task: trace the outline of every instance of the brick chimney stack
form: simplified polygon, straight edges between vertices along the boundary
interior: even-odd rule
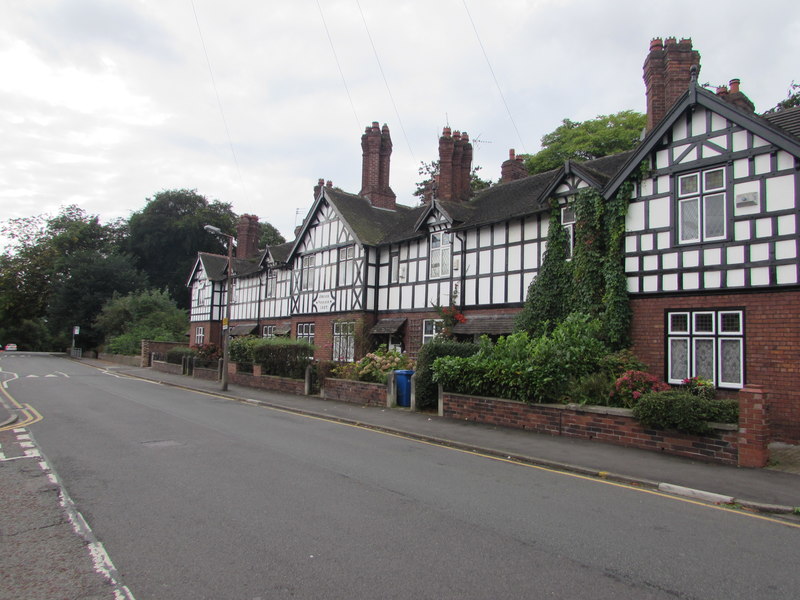
[[[381,129],[378,122],[373,122],[371,126],[367,126],[361,139],[362,151],[362,188],[359,194],[369,199],[373,206],[395,210],[396,206],[396,196],[389,185],[390,161],[392,150],[392,144],[388,126],[385,123]]]
[[[522,158],[517,158],[514,149],[509,149],[509,159],[503,162],[501,166],[501,178],[500,183],[505,183],[511,181],[518,180],[527,177],[529,174]]]
[[[722,86],[717,89],[717,95],[726,101],[748,112],[753,113],[755,112],[755,106],[751,100],[742,92],[740,90],[740,80],[738,79],[731,79],[729,83],[729,88]]]
[[[258,255],[258,245],[260,234],[259,218],[254,215],[244,214],[241,215],[237,224],[237,240],[236,257],[240,259],[246,259]]]
[[[318,181],[317,185],[314,186],[314,202],[318,199],[321,192],[325,183],[325,181],[323,178],[319,178]]]
[[[437,197],[442,200],[461,201],[467,201],[471,194],[470,180],[471,176],[472,148],[467,132],[452,131],[449,127],[444,127],[439,142],[439,173]]]
[[[647,97],[647,129],[652,130],[663,118],[675,102],[688,88],[691,81],[691,66],[696,66],[699,74],[700,64],[700,53],[692,49],[691,37],[678,41],[673,36],[663,40],[657,37],[651,41],[649,52],[643,66]]]

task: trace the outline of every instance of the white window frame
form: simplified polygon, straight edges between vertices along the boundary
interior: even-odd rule
[[[450,277],[451,272],[451,258],[452,242],[450,233],[443,231],[430,233],[429,272],[429,279],[438,279]]]
[[[677,205],[678,209],[677,220],[678,244],[689,244],[718,241],[727,239],[728,232],[727,221],[728,216],[726,176],[725,166],[681,175],[677,176]],[[721,199],[721,233],[716,233],[709,231],[711,216],[712,203]],[[691,224],[696,228],[696,232],[686,232],[687,212],[691,206],[695,208],[696,216]],[[710,180],[712,176],[721,173],[721,185],[716,185]]]
[[[277,291],[277,273],[270,270],[267,274],[265,288],[265,298],[275,298]]]
[[[262,331],[262,337],[267,338],[274,338],[275,336],[275,330],[276,326],[274,325],[264,325]]]
[[[567,245],[566,256],[567,260],[571,260],[573,256],[575,241],[575,234],[576,212],[574,204],[568,204],[561,207],[561,226],[565,229],[567,240]]]
[[[307,322],[305,323],[298,323],[296,327],[296,339],[299,340],[305,341],[313,345],[315,337],[315,322]]]
[[[422,343],[423,345],[428,343],[440,335],[444,325],[443,319],[424,319],[422,325]]]
[[[316,255],[311,255],[302,256],[301,268],[300,289],[302,291],[314,290],[314,277],[316,269]]]
[[[336,362],[353,362],[355,354],[355,321],[335,321],[333,324],[332,360]]]
[[[339,287],[349,287],[353,285],[354,279],[355,249],[355,245],[350,245],[350,246],[339,248],[338,253],[338,279],[337,283]]]
[[[712,353],[712,373],[710,379],[718,388],[741,389],[744,385],[744,311],[734,309],[724,309],[712,310],[705,309],[694,311],[668,311],[667,316],[667,339],[666,352],[667,382],[671,384],[682,384],[684,379],[698,376],[697,367],[698,349],[710,342]],[[738,369],[734,377],[724,373],[725,365],[722,359],[724,346],[738,345]],[[673,349],[683,345],[685,358],[680,364],[675,364]],[[735,316],[736,328],[725,326],[725,318]],[[679,327],[677,320],[672,317],[684,317],[686,327]]]
[[[204,345],[205,341],[205,330],[204,326],[197,326],[195,330],[195,343],[198,347]]]

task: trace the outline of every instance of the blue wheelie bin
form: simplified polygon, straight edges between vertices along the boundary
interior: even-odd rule
[[[403,407],[410,407],[411,402],[411,376],[414,374],[414,370],[395,370],[397,397],[397,405]]]

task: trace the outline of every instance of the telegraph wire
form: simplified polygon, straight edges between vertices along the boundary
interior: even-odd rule
[[[411,145],[398,110],[385,74],[378,54],[371,35],[363,12],[361,8],[359,0],[355,0],[360,14],[368,37],[377,63],[386,88],[399,124],[410,153],[412,157],[412,159],[416,161]]]
[[[246,196],[242,174],[231,136],[224,110],[213,73],[212,67],[205,43],[195,5],[194,0],[190,0],[199,36],[205,57],[210,77],[228,142],[235,166],[238,174],[240,187],[243,196]]]
[[[486,51],[467,5],[466,0],[462,0],[463,5],[480,47],[490,72],[495,85],[499,93],[513,127],[522,146],[523,152],[527,153],[524,142],[512,114],[498,81]]]
[[[333,41],[324,16],[319,0],[316,0],[316,2],[321,18],[336,64],[352,110],[357,124],[357,128],[360,129],[363,124],[359,118],[354,104],[343,72],[335,48]]]

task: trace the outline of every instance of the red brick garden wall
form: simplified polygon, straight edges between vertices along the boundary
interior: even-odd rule
[[[671,454],[696,459],[736,465],[738,461],[738,434],[736,425],[724,426],[708,436],[699,436],[645,429],[624,409],[601,407],[586,407],[574,405],[531,405],[509,400],[461,395],[444,392],[443,397],[443,416],[454,419],[471,421],[577,438],[588,439]]]
[[[662,378],[666,377],[665,312],[674,309],[693,309],[740,308],[744,310],[745,340],[745,385],[760,386],[764,391],[771,440],[800,444],[800,291],[771,292],[692,296],[632,298],[631,305],[633,311],[631,332],[634,353],[647,364],[652,372]],[[738,392],[732,391],[721,394],[736,398]]]
[[[381,384],[348,380],[331,378],[326,378],[323,387],[323,398],[333,400],[352,403],[376,406],[386,406],[387,402],[387,385]]]

